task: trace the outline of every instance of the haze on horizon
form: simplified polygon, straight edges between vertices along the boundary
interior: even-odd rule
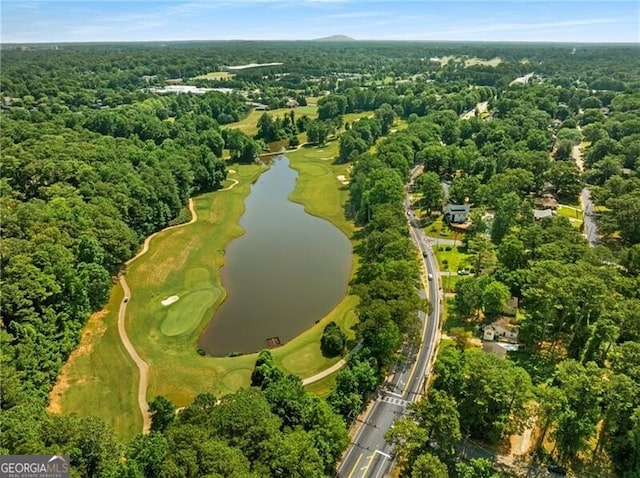
[[[584,0],[534,1],[500,0],[451,1],[329,0],[222,0],[209,2],[198,0],[172,0],[96,1],[76,0],[56,1],[34,0],[1,0],[2,43],[146,41],[221,40],[308,40],[339,34],[363,40],[492,41],[572,42],[640,42],[640,1],[617,1],[613,2]]]

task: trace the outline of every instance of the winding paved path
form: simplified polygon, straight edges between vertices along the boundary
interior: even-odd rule
[[[302,380],[302,385],[308,385],[318,381],[326,377],[339,370],[346,365],[346,359],[342,359],[337,362],[332,366],[312,376],[306,378]]]
[[[125,326],[126,310],[131,293],[124,274],[120,274],[119,280],[124,292],[124,296],[119,308],[118,319],[118,332],[121,340],[130,357],[135,363],[138,368],[139,372],[138,394],[137,395],[138,403],[143,419],[142,433],[149,433],[151,422],[148,403],[146,397],[148,382],[148,364],[141,358],[128,337]],[[193,199],[189,199],[189,209],[191,213],[191,220],[187,223],[171,226],[155,233],[146,238],[141,251],[131,259],[125,262],[125,265],[129,265],[147,252],[151,241],[156,235],[167,230],[174,229],[195,223],[197,220],[197,214],[194,207]],[[237,182],[231,186],[235,186]]]

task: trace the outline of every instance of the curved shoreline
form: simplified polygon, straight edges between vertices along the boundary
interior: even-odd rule
[[[124,273],[119,275],[119,283],[123,289],[124,295],[118,313],[118,331],[121,341],[129,355],[136,365],[139,371],[139,375],[137,399],[140,411],[143,418],[142,434],[150,432],[151,420],[148,403],[146,397],[148,385],[148,365],[140,356],[130,340],[126,331],[125,324],[127,304],[131,296],[130,290]],[[159,233],[193,224],[197,221],[198,217],[194,207],[194,203],[191,197],[188,204],[191,215],[191,220],[187,223],[171,226],[156,232],[146,238],[141,251],[132,258],[125,262],[125,266],[129,265],[147,252],[151,241]]]

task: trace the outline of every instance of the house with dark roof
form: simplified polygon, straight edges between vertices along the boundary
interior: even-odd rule
[[[470,211],[470,206],[465,204],[461,205],[451,204],[447,204],[444,209],[444,218],[446,222],[456,224],[460,224],[466,222],[468,219]]]

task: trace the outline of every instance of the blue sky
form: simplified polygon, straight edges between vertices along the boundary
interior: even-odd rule
[[[147,41],[253,39],[275,40],[286,39],[311,39],[342,33],[358,39],[391,40],[607,42],[640,42],[640,0],[616,2],[582,0],[528,1],[508,0],[495,1],[417,0],[409,1],[369,0],[240,0],[181,1],[173,0],[85,1],[1,0],[1,39],[3,43],[38,42]]]

